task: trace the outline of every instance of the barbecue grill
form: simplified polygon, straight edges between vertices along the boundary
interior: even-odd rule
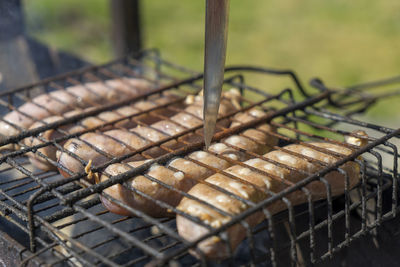
[[[1,157],[0,174],[0,257],[2,265],[21,264],[36,266],[43,264],[81,266],[107,265],[114,266],[145,266],[168,265],[172,266],[203,265],[260,265],[271,266],[337,264],[336,258],[346,259],[346,250],[357,244],[366,251],[379,245],[378,231],[386,229],[383,235],[393,236],[399,228],[387,228],[388,222],[397,220],[398,194],[397,165],[398,153],[396,144],[400,131],[350,118],[353,114],[363,112],[380,98],[395,95],[395,90],[383,93],[368,90],[390,85],[397,86],[399,79],[395,78],[339,90],[328,88],[318,79],[312,80],[313,90],[306,90],[293,72],[272,70],[247,66],[226,68],[224,88],[236,87],[241,93],[241,112],[256,107],[273,112],[253,121],[231,129],[221,127],[215,136],[216,141],[266,122],[276,127],[279,144],[273,149],[280,150],[283,145],[318,140],[343,145],[343,138],[353,130],[362,129],[369,134],[369,143],[352,154],[297,183],[287,182],[288,188],[252,206],[226,224],[211,230],[210,234],[194,242],[188,242],[178,235],[174,218],[153,218],[140,211],[127,206],[101,191],[117,183],[123,184],[132,176],[144,173],[154,163],[163,164],[178,156],[184,157],[190,152],[204,149],[201,127],[191,128],[121,157],[111,157],[101,166],[92,169],[93,173],[139,153],[150,161],[121,175],[113,176],[107,181],[93,185],[82,180],[88,173],[70,173],[71,177],[63,178],[55,171],[45,172],[34,168],[27,159],[28,153],[35,153],[40,157],[46,157],[37,150],[42,147],[52,145],[63,151],[62,141],[118,123],[126,117],[72,134],[65,133],[60,126],[72,123],[78,123],[81,119],[123,106],[138,100],[171,91],[181,97],[172,102],[131,116],[138,124],[147,125],[139,120],[140,115],[149,114],[159,120],[168,118],[165,112],[180,111],[179,104],[187,94],[196,94],[201,88],[203,75],[162,59],[156,51],[147,51],[131,57],[125,57],[105,65],[86,68],[20,88],[0,93],[0,107],[3,114],[30,100],[36,95],[88,82],[128,77],[143,78],[154,84],[157,89],[143,95],[105,106],[98,105],[92,110],[31,130],[22,129],[19,134],[2,140],[0,146],[12,143],[21,145],[20,150],[4,152]],[[225,239],[224,230],[235,223],[241,223],[246,229],[247,239],[223,262],[212,262],[201,256],[198,260],[189,253],[201,241],[213,235]],[[353,159],[361,169],[361,182],[351,190],[347,188],[341,197],[332,197],[330,185],[322,176],[333,170],[342,171],[339,166]],[[293,87],[282,90],[277,94],[269,94],[267,89],[252,85],[246,77],[255,73],[269,80],[276,76],[287,76],[293,83]],[[137,217],[124,217],[110,213],[100,204],[99,193],[131,211]],[[40,145],[26,146],[23,142],[24,138],[37,135],[49,129],[56,129],[63,135],[55,140],[44,140]],[[313,202],[305,186],[315,180],[325,182],[327,199]],[[295,190],[309,196],[308,202],[295,207],[284,197]],[[255,228],[246,226],[244,219],[258,211],[263,211],[267,219]],[[155,200],[137,189],[129,188],[137,194],[191,220],[195,218],[165,203]],[[268,212],[268,205],[282,199],[287,206],[287,210],[273,216]],[[148,176],[153,181],[173,191],[180,191]],[[176,140],[179,145],[173,148],[164,145],[171,140]],[[156,156],[151,152],[156,146],[161,153]],[[199,136],[193,141],[186,138],[189,134]],[[301,100],[294,100],[295,93],[304,96]],[[224,172],[205,165],[214,172]],[[237,112],[225,116],[230,120]],[[241,150],[254,158],[254,153]],[[48,159],[54,166],[59,163]]]

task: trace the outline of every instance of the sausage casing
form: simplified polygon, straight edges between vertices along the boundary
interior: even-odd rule
[[[41,144],[45,141],[53,140],[63,136],[66,134],[70,134],[100,126],[108,122],[130,116],[170,102],[177,98],[171,94],[170,94],[166,96],[162,95],[153,97],[152,99],[138,101],[131,105],[122,107],[115,110],[103,112],[95,116],[85,118],[75,124],[71,124],[62,126],[58,129],[51,129],[39,134],[39,138],[33,136],[25,139],[24,143],[28,146],[32,146]],[[51,170],[56,169],[56,166],[42,156],[34,153],[29,153],[28,155],[32,163],[38,168],[44,170]],[[44,123],[49,123],[64,119],[80,113],[80,110],[75,110],[65,114],[64,116],[54,116],[46,118],[42,121],[36,122],[29,129],[33,129],[44,125]],[[105,126],[100,129],[101,132],[115,128],[136,126],[137,124],[133,120],[127,119],[114,124]],[[56,154],[57,148],[53,145],[49,145],[42,148],[39,148],[38,151],[51,160],[56,160]],[[110,139],[107,135],[104,138],[98,137],[97,140],[102,140],[99,142],[106,142],[106,140]],[[122,139],[122,136],[127,137],[124,134],[114,131],[109,133],[110,134],[117,133]],[[75,144],[80,144],[80,141],[76,141]],[[60,145],[62,145],[66,142],[61,142]],[[93,108],[89,108],[84,111],[92,109]]]
[[[154,217],[173,216],[167,209],[135,192],[136,189],[156,200],[164,202],[173,207],[177,205],[182,198],[182,193],[167,188],[159,183],[165,184],[181,191],[186,192],[201,180],[216,172],[212,169],[222,170],[229,167],[233,164],[229,159],[240,161],[249,158],[245,154],[230,148],[227,144],[231,144],[234,146],[241,146],[245,144],[250,144],[248,151],[253,152],[260,151],[257,147],[256,142],[244,136],[232,136],[223,143],[218,143],[211,145],[209,150],[213,153],[202,151],[197,151],[190,154],[185,158],[176,158],[169,162],[166,167],[158,165],[151,167],[146,177],[142,175],[132,178],[127,182],[128,188],[119,184],[110,187],[104,190],[105,193],[131,207]],[[114,164],[107,167],[105,171],[108,175],[103,174],[100,180],[105,181],[111,175],[121,174],[131,169],[129,166],[122,164]],[[101,196],[104,206],[111,212],[123,215],[134,215],[127,210],[117,205]],[[268,140],[268,135],[264,134],[263,140],[257,140],[260,142]],[[226,156],[227,160],[213,154]],[[210,168],[198,164],[197,162],[212,167]],[[138,163],[127,163],[138,167]]]
[[[245,130],[242,134],[228,137],[223,142],[212,144],[209,149],[209,152],[203,151],[197,151],[190,154],[185,158],[175,158],[167,164],[167,167],[159,166],[163,171],[161,173],[153,172],[152,178],[181,191],[186,192],[199,181],[215,173],[215,170],[222,170],[232,166],[233,162],[243,161],[249,158],[249,154],[242,151],[240,149],[259,154],[264,153],[273,146],[277,144],[277,138],[269,134],[275,129],[267,125],[262,125],[254,129]],[[105,193],[131,207],[142,211],[155,217],[159,217],[171,215],[168,210],[155,204],[150,200],[144,200],[141,195],[118,184],[104,190]],[[182,197],[182,193],[177,192],[166,188],[154,181],[141,175],[140,181],[149,180],[142,183],[135,177],[131,178],[127,183],[129,188],[139,190],[148,195],[153,199],[165,202],[170,206],[175,207]],[[134,215],[127,210],[111,202],[105,198],[101,197],[106,208],[112,212],[123,215]],[[110,166],[104,171],[108,174],[122,174],[130,169],[128,166],[122,167],[122,164],[115,164]],[[246,122],[266,114],[262,111],[256,116],[249,116],[242,122]],[[104,181],[108,179],[109,175],[102,175],[100,180]],[[168,199],[162,194],[169,194]],[[135,201],[135,196],[141,200]],[[155,187],[163,189],[154,190]],[[172,175],[176,178],[171,180]]]
[[[139,94],[152,87],[149,82],[141,79],[127,78],[117,80],[110,80],[103,82],[92,82],[81,85],[73,86],[69,87],[64,90],[59,90],[37,96],[30,102],[25,103],[17,109],[6,114],[3,118],[4,121],[0,121],[0,137],[3,139],[17,134],[21,131],[17,128],[28,129],[36,120],[41,120],[47,117],[62,114],[76,108],[85,108],[97,104],[106,104],[119,101]],[[14,149],[14,145],[7,145],[0,148],[1,149]]]
[[[236,165],[229,168],[225,171],[238,178],[234,179],[219,173],[208,177],[205,181],[222,188],[237,196],[252,203],[257,203],[269,197],[274,193],[278,193],[289,186],[285,181],[296,183],[309,175],[317,172],[326,166],[334,164],[339,158],[318,150],[332,151],[345,156],[351,154],[355,150],[339,145],[320,142],[312,142],[307,146],[294,144],[283,147],[294,154],[279,150],[269,152],[263,156],[272,162],[258,158],[251,159],[244,162],[248,167]],[[213,228],[217,228],[230,221],[231,217],[239,214],[249,208],[248,203],[241,201],[204,184],[197,184],[187,193],[210,204],[225,212],[224,214],[193,199],[183,198],[179,205],[178,209],[186,213],[199,218],[206,224]],[[197,248],[208,257],[212,259],[222,259],[229,256],[229,250],[227,244],[218,237],[214,236],[199,243]],[[193,241],[208,233],[208,229],[182,216],[177,215],[177,226],[179,234],[189,241]],[[336,170],[327,174],[324,178],[331,186],[332,196],[343,194],[345,187],[345,176]],[[226,231],[229,239],[229,244],[233,252],[246,235],[246,230],[242,224],[235,224]],[[351,161],[340,167],[347,174],[349,190],[359,182],[359,169],[357,164]],[[326,185],[320,181],[313,181],[306,187],[312,195],[314,201],[326,197]],[[294,205],[307,202],[307,196],[301,191],[296,191],[284,197]],[[264,213],[258,212],[248,217],[246,221],[251,228],[264,220]],[[272,215],[287,208],[283,201],[277,201],[266,207]],[[356,145],[365,144],[365,142],[356,141]],[[286,165],[287,167],[273,163],[273,161]],[[305,156],[314,161],[309,161]]]
[[[123,144],[126,142],[134,142],[133,140],[121,139],[122,132],[124,131],[128,132],[128,130],[119,130],[119,132],[114,132],[113,140],[119,140],[120,144],[117,146],[102,147],[101,151],[108,154],[109,158],[122,156],[129,152],[133,152],[137,149],[141,148],[149,142],[157,142],[168,136],[175,135],[187,129],[170,120],[161,120],[152,124],[151,127],[141,126],[129,130],[132,139],[137,139],[139,143],[139,139],[146,139],[146,144],[141,141],[144,145],[140,147],[131,147]],[[108,155],[102,155],[94,148],[98,146],[97,142],[102,143],[106,142],[106,139],[110,139],[110,137],[104,137],[104,134],[99,133],[95,134],[93,133],[90,137],[90,143],[92,147],[86,144],[88,142],[86,134],[82,136],[78,139],[70,139],[64,146],[65,149],[73,153],[81,159],[81,161],[88,163],[91,159],[93,165],[103,164]],[[67,153],[59,153],[58,158],[59,163],[72,172],[82,172],[86,165],[81,163],[77,159]],[[236,110],[230,101],[223,98],[220,110],[227,113],[219,114],[223,116]],[[197,103],[195,98],[195,102],[186,107],[182,113],[187,113],[189,109],[194,112],[194,110],[202,110],[202,106]],[[68,176],[66,172],[63,169],[59,168],[61,173]],[[125,146],[127,148],[122,150],[121,146]],[[96,139],[93,135],[97,135]],[[201,97],[197,99],[200,101]]]

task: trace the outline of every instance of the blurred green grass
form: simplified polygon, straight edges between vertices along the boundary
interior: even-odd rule
[[[400,11],[400,0],[358,0],[348,1],[344,0],[326,1],[315,0],[297,1],[255,1],[231,0],[230,23],[227,61],[227,65],[238,64],[255,65],[295,70],[305,83],[312,77],[321,77],[328,85],[343,86],[374,80],[398,74],[400,67],[400,21],[398,15]],[[58,49],[67,50],[95,63],[102,63],[112,58],[110,38],[109,0],[72,0],[66,1],[36,0],[25,2],[28,30],[32,35]],[[204,13],[205,1],[159,0],[141,1],[144,39],[144,48],[159,48],[165,58],[201,72],[203,63]],[[280,82],[270,81],[266,84],[260,81],[268,90],[275,91],[283,88]],[[379,116],[393,110],[387,107],[374,115]]]

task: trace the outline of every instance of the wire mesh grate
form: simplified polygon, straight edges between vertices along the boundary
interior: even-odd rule
[[[201,123],[193,127],[185,126],[183,121],[171,121],[175,114],[187,114],[185,98],[198,93],[201,89],[202,75],[163,60],[154,51],[135,58],[126,58],[101,66],[92,67],[1,94],[0,104],[3,113],[17,109],[22,103],[31,102],[38,95],[77,86],[87,86],[91,82],[105,84],[115,78],[127,85],[130,77],[145,79],[153,89],[134,96],[129,96],[110,103],[81,100],[81,112],[69,117],[62,113],[47,112],[63,118],[51,123],[39,118],[40,127],[31,129],[17,128],[16,134],[2,139],[0,146],[12,144],[19,149],[4,152],[1,157],[0,176],[0,204],[1,220],[11,224],[25,249],[21,262],[34,264],[37,259],[49,265],[102,265],[119,266],[176,264],[182,266],[215,264],[197,246],[212,236],[229,243],[228,227],[242,225],[244,239],[236,248],[227,249],[229,256],[219,264],[258,264],[285,266],[289,264],[317,264],[323,262],[368,233],[372,233],[386,221],[397,216],[397,142],[399,131],[352,119],[347,116],[365,110],[374,96],[358,89],[362,86],[342,91],[329,90],[319,81],[312,82],[320,91],[312,94],[305,90],[292,72],[245,67],[228,68],[224,88],[236,88],[242,93],[239,97],[240,108],[219,118],[219,128],[214,140],[247,159],[256,159],[297,174],[298,180],[284,180],[249,164],[226,155],[210,152],[215,159],[268,177],[281,188],[277,192],[246,182],[239,175],[203,162],[190,156],[195,151],[204,151]],[[165,171],[180,172],[169,163],[177,157],[204,168],[211,174],[217,174],[242,183],[265,196],[256,201],[196,177],[187,177],[191,182],[208,186],[246,206],[239,214],[232,214],[179,188],[169,185],[148,173],[156,163],[167,167]],[[140,176],[167,192],[199,202],[229,219],[221,225],[212,226],[165,200],[160,200],[128,182],[135,176]],[[89,134],[104,136],[108,131],[128,128],[147,128],[164,137],[156,140],[143,138],[145,144],[135,148],[118,138],[107,136],[108,140],[127,149],[123,154],[113,155],[86,141],[83,137]],[[82,166],[88,166],[89,161],[66,149],[63,143],[72,139],[81,141],[105,160],[79,172],[71,171],[61,163],[47,156],[42,149],[51,147],[74,158]],[[300,158],[318,167],[318,172],[313,173],[228,142],[227,138],[234,136],[246,137],[258,145],[270,145],[269,149]],[[246,79],[246,72],[255,72],[267,78],[274,74],[288,76],[293,81],[294,89],[286,89],[277,94],[268,94],[261,88],[250,85]],[[129,205],[107,193],[107,189],[119,185],[147,203],[164,211],[166,215],[159,218]],[[179,234],[174,213],[207,229],[207,234],[196,240],[188,241]],[[109,120],[101,120],[101,114],[115,111],[141,101],[150,104],[150,108],[140,109],[129,115],[121,115]],[[274,131],[257,130],[277,140],[277,143],[263,144],[253,136],[244,135],[246,130],[259,127],[267,122]],[[297,144],[333,158],[335,163],[319,161],[309,155],[288,149],[288,144]],[[358,148],[343,141],[345,136],[360,137],[352,131],[361,129],[368,134],[368,145]],[[323,177],[333,171],[341,174],[343,191],[337,194],[333,185]],[[134,217],[113,214],[103,206],[104,200],[116,204],[129,212]],[[352,152],[344,156],[339,152],[315,146],[317,141],[347,148]],[[342,166],[351,161],[360,174],[356,184],[350,186],[349,171]],[[265,112],[262,116],[243,123],[237,116],[254,109]],[[167,134],[155,126],[161,120],[182,129],[177,133]],[[84,179],[89,173],[102,172],[108,179],[92,184]],[[107,173],[106,168],[117,163],[123,163],[127,171],[117,175]],[[43,171],[34,167],[28,159],[34,155],[37,160],[44,160],[51,170]],[[256,213],[262,213],[266,220],[254,227],[247,220]],[[321,196],[316,199],[311,187],[316,181],[322,184]],[[84,119],[97,116],[101,122],[91,127],[84,124]],[[125,163],[131,160],[148,160],[143,164],[135,168]],[[57,137],[48,140],[43,134],[49,130],[57,132]],[[304,199],[299,205],[289,196],[293,193]],[[71,134],[65,127],[73,124],[81,127]],[[296,102],[293,95],[298,94],[308,97]],[[27,145],[28,138],[38,139],[38,143]],[[273,205],[280,205],[279,213],[272,209]],[[230,128],[226,122],[237,123],[236,127]],[[64,179],[55,168],[70,177]],[[202,121],[200,117],[192,116],[192,120]],[[62,99],[51,99],[63,105]],[[395,84],[398,80],[388,80],[387,83]]]

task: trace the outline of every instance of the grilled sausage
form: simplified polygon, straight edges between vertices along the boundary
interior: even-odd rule
[[[267,192],[278,193],[289,186],[283,181],[295,183],[305,178],[309,174],[316,173],[326,166],[334,164],[339,158],[326,153],[332,151],[344,156],[351,154],[355,150],[339,145],[320,142],[311,142],[309,146],[294,144],[283,147],[287,152],[278,150],[270,152],[264,155],[265,158],[290,167],[286,168],[259,158],[249,159],[245,163],[249,168],[236,165],[225,170],[239,179],[233,179],[219,173],[210,176],[204,181],[220,187],[241,198],[256,204],[272,195]],[[183,198],[177,209],[200,219],[211,228],[217,228],[230,221],[231,217],[239,214],[249,208],[248,204],[204,184],[197,184],[187,193],[202,200],[226,213],[225,214],[189,198]],[[229,256],[228,245],[216,235],[199,243],[197,247],[204,255],[211,259],[222,259]],[[189,241],[193,241],[208,233],[208,229],[182,216],[177,216],[177,226],[179,234]],[[235,224],[226,231],[229,245],[233,252],[246,236],[246,230],[242,224]],[[344,193],[345,183],[345,176],[337,171],[332,171],[323,178],[331,184],[332,196],[336,196]],[[347,173],[349,181],[349,189],[355,186],[359,181],[359,168],[355,162],[348,162],[340,168]],[[306,186],[314,200],[326,198],[326,187],[321,181],[314,181]],[[308,201],[307,197],[302,191],[297,191],[285,196],[294,206]],[[259,212],[248,217],[246,221],[250,227],[254,227],[265,218],[263,213]],[[275,214],[287,208],[283,201],[277,201],[266,207],[271,214]],[[365,145],[365,141],[354,137],[351,143],[355,145]],[[306,157],[315,161],[306,161]],[[366,135],[362,132],[358,132],[362,136]]]
[[[170,186],[176,189],[186,192],[199,181],[213,174],[213,170],[197,164],[196,161],[216,169],[221,170],[225,169],[232,165],[231,161],[227,161],[212,154],[223,155],[228,158],[238,161],[245,161],[249,156],[239,150],[233,149],[226,144],[241,148],[251,152],[259,152],[264,151],[269,148],[265,144],[274,145],[272,139],[276,139],[264,132],[254,129],[250,129],[243,132],[243,135],[237,135],[229,137],[222,143],[217,143],[210,146],[210,152],[200,151],[194,152],[188,155],[188,159],[180,158],[173,159],[166,167],[158,165],[153,165],[147,174],[147,177],[142,175],[134,177],[127,181],[129,189],[119,184],[110,187],[104,190],[105,193],[131,207],[154,217],[161,217],[174,215],[166,209],[137,193],[134,190],[138,190],[148,195],[153,199],[164,202],[174,207],[178,204],[182,197],[181,193],[171,190],[148,178],[149,175],[154,179]],[[107,167],[105,171],[108,175],[103,174],[99,181],[105,181],[111,175],[121,174],[131,169],[128,165],[120,164],[114,164]],[[133,215],[129,211],[101,196],[102,203],[108,210],[114,213],[131,216]],[[133,162],[128,164],[134,167],[140,166],[143,162]],[[253,137],[253,140],[245,136],[250,133],[259,133]],[[258,128],[272,130],[264,125]]]
[[[106,104],[119,101],[139,94],[152,87],[150,83],[142,79],[124,78],[125,79],[111,80],[103,82],[93,82],[82,85],[73,86],[69,87],[64,90],[59,90],[37,96],[17,109],[6,114],[0,122],[0,140],[18,134],[20,129],[28,129],[35,121],[43,119],[50,116],[62,114],[76,108],[85,108],[90,106],[94,103],[99,104]],[[9,149],[15,149],[14,145],[10,144],[5,146],[0,147],[0,150]]]
[[[170,94],[166,96],[162,95],[150,100],[143,100],[135,103],[129,106],[125,106],[112,111],[103,112],[93,117],[89,117],[84,119],[77,124],[61,126],[59,129],[51,129],[41,133],[38,138],[33,136],[25,139],[25,144],[28,146],[35,146],[43,143],[43,140],[49,141],[64,136],[64,133],[71,134],[87,129],[93,128],[114,120],[133,115],[138,113],[172,101],[176,96]],[[28,155],[32,164],[42,170],[51,170],[56,169],[56,166],[43,157],[35,153],[29,153]],[[64,117],[60,116],[54,116],[46,118],[42,121],[34,123],[29,129],[33,129],[45,125],[45,123],[51,123],[77,114],[82,111],[75,110],[70,112],[66,113]],[[57,148],[53,145],[49,145],[37,150],[50,159],[55,161]],[[108,130],[114,127],[131,127],[136,124],[131,120],[127,119],[101,129],[101,131]],[[60,145],[62,145],[66,142],[61,142]]]
[[[143,147],[151,141],[156,142],[162,140],[170,135],[174,135],[186,129],[177,125],[181,121],[174,122],[167,120],[162,120],[152,124],[151,127],[139,126],[130,130],[116,130],[111,133],[106,131],[104,134],[98,134],[92,133],[83,135],[78,139],[70,139],[64,146],[65,149],[73,153],[81,159],[81,161],[71,156],[67,153],[59,153],[58,162],[72,172],[82,172],[86,164],[91,160],[94,166],[101,164],[113,157],[118,157]],[[221,102],[221,106],[220,110],[227,113],[218,113],[222,116],[234,111],[235,108],[230,100],[224,97]],[[182,112],[187,115],[196,114],[203,108],[198,104],[201,98],[197,99]],[[59,168],[60,172],[65,176],[69,175],[61,168]],[[101,151],[108,154],[108,156],[98,152]],[[88,143],[96,147],[96,150],[88,144]]]

